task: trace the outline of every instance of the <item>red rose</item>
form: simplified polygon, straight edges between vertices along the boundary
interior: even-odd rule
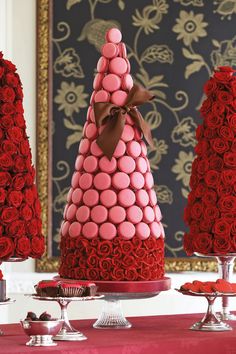
[[[24,194],[25,199],[29,205],[33,205],[34,204],[35,196],[36,198],[35,192],[31,189],[25,189]]]
[[[213,206],[207,206],[204,210],[204,218],[206,219],[213,220],[218,218],[219,216],[219,211],[217,207]]]
[[[225,72],[229,74],[231,78],[233,74],[236,70],[235,70],[230,66],[219,66],[218,69],[219,70],[222,72]]]
[[[219,183],[220,179],[220,175],[219,172],[218,172],[214,170],[208,170],[206,174],[204,179],[206,183],[208,186],[209,187],[216,187]]]
[[[84,268],[85,269],[81,268],[78,267],[74,269],[75,273],[75,279],[77,279],[81,280],[86,279],[86,269]],[[65,273],[64,269],[61,267],[59,271],[61,273],[59,273],[60,275],[65,277],[66,274]]]
[[[195,190],[195,194],[197,198],[199,198],[203,196],[207,188],[205,184],[203,183],[199,183],[196,188]],[[192,192],[193,191],[191,191],[188,196],[189,197]],[[189,202],[189,199],[188,200]]]
[[[228,141],[221,138],[216,138],[212,140],[211,141],[211,146],[214,151],[219,154],[222,154],[228,150],[229,150],[229,145]]]
[[[22,105],[22,100],[17,100],[15,104],[15,109],[17,113],[22,114],[24,113],[23,104]]]
[[[104,240],[106,241],[101,241],[98,245],[97,253],[102,256],[105,257],[111,254],[112,250],[112,242],[107,240],[108,241]]]
[[[84,268],[88,267],[87,266],[87,260],[84,256],[83,259],[81,256],[79,259],[79,267]]]
[[[229,82],[227,81],[231,80],[232,74],[231,72],[227,72],[223,71],[224,72],[215,72],[214,75],[214,79],[218,80],[216,81],[225,82]]]
[[[31,251],[31,247],[30,240],[26,237],[20,237],[15,240],[16,250],[15,248],[16,254],[16,255],[21,257],[26,258],[28,257]]]
[[[205,174],[209,168],[209,163],[207,159],[202,159],[204,160],[199,161],[197,167],[197,172],[201,175]]]
[[[236,168],[236,152],[226,152],[224,155],[224,160],[225,164],[227,167]]]
[[[20,152],[23,154],[21,155],[27,156],[31,154],[29,143],[27,139],[25,140],[23,140],[20,144]]]
[[[236,152],[236,139],[233,139],[231,146],[231,150],[232,152]]]
[[[231,233],[232,235],[236,235],[236,221],[234,220],[233,219],[231,226]]]
[[[16,143],[20,143],[23,139],[23,132],[21,128],[17,127],[14,126],[14,127],[8,129],[7,133],[9,138],[10,139],[14,142]]]
[[[132,268],[126,269],[125,270],[125,280],[132,281],[134,281],[138,279],[138,274],[135,268],[133,266]]]
[[[13,191],[15,190],[11,191],[8,195],[8,202],[10,206],[13,206],[17,208],[21,205],[23,198],[23,194],[19,191]]]
[[[2,153],[1,155],[0,153],[0,168],[6,170],[10,169],[13,165],[13,160],[10,154],[6,153]]]
[[[234,96],[236,96],[236,81],[234,80],[235,81],[231,81],[231,89]]]
[[[222,197],[223,196],[231,195],[233,192],[233,186],[231,185],[227,185],[221,184],[217,186],[217,191],[218,195]],[[236,185],[235,186],[236,188]]]
[[[210,78],[212,79],[210,79],[204,84],[203,88],[204,92],[207,96],[209,95],[216,90],[217,86],[217,85],[214,79]]]
[[[32,258],[40,258],[43,254],[45,250],[45,241],[43,236],[41,237],[33,237],[31,241],[31,252],[30,254]]]
[[[196,139],[199,140],[203,137],[204,131],[204,130],[202,125],[198,125],[197,129],[196,130]]]
[[[226,117],[228,121],[229,127],[230,128],[234,131],[236,131],[236,113],[235,113],[231,115],[227,114],[227,117]]]
[[[16,175],[13,179],[12,184],[13,182],[13,188],[16,190],[21,190],[23,189],[25,184],[25,180],[23,176],[21,175]]]
[[[194,152],[198,155],[202,155],[206,153],[209,149],[209,145],[207,141],[206,140],[202,140],[198,142],[194,150],[196,151]]]
[[[4,207],[1,212],[0,220],[5,224],[8,224],[12,222],[17,219],[19,215],[18,210],[14,207]]]
[[[225,109],[225,105],[223,105],[223,104],[219,102],[215,102],[214,104],[213,102],[212,109],[212,113],[216,115],[222,115],[224,113]]]
[[[41,205],[39,199],[36,199],[34,206],[35,214],[37,217],[40,217],[41,213]]]
[[[12,102],[10,103],[14,102],[15,98],[15,94],[14,90],[10,87],[9,86],[5,86],[1,88],[0,89],[0,100],[2,100],[4,102]]]
[[[229,236],[230,235],[216,235],[213,242],[213,249],[215,253],[226,254],[231,250],[231,240]]]
[[[5,153],[9,153],[11,155],[17,153],[17,147],[12,141],[8,140],[3,140],[2,144],[2,148]]]
[[[122,262],[125,267],[129,267],[133,265],[135,261],[135,258],[133,256],[129,255],[125,255],[122,260]]]
[[[136,250],[135,254],[138,258],[143,259],[145,257],[146,253],[147,252],[143,249],[145,248],[140,248]]]
[[[13,118],[9,115],[5,115],[1,117],[0,122],[1,127],[8,129],[9,128],[14,124]]]
[[[131,254],[134,249],[133,243],[129,240],[121,240],[124,242],[121,242],[121,249],[124,254]]]
[[[205,128],[204,133],[204,137],[208,139],[209,140],[213,138],[217,137],[217,133],[216,129],[209,128]],[[222,120],[223,122],[223,119]]]
[[[207,127],[211,128],[212,132],[208,129],[208,135],[211,134],[215,131],[212,129],[222,126],[223,122],[223,117],[217,115],[210,112],[206,115],[205,122],[207,126]],[[205,132],[204,131],[204,136],[206,136],[205,134]]]
[[[230,235],[231,225],[223,218],[219,218],[221,219],[216,220],[214,225],[213,228],[213,232],[217,235]]]
[[[111,280],[111,275],[110,271],[106,271],[102,270],[100,272],[100,280],[108,281]]]
[[[20,212],[23,219],[27,221],[31,220],[33,216],[33,212],[31,208],[28,204],[22,204]]]
[[[212,251],[212,244],[213,246],[212,240],[212,236],[208,233],[204,232],[206,233],[199,233],[198,235],[194,235],[193,240],[193,247],[194,251],[205,254],[211,253]]]
[[[95,268],[89,269],[90,268],[86,269],[86,276],[88,280],[98,280],[100,279],[99,274],[99,270]]]
[[[224,125],[225,126],[221,126],[218,130],[219,135],[224,139],[227,140],[232,140],[234,139],[234,135],[233,131],[229,127]]]
[[[198,185],[199,181],[198,177],[192,173],[190,177],[190,184],[189,184],[191,189],[193,189]]]
[[[26,169],[26,164],[25,159],[19,156],[17,156],[14,160],[14,170],[17,172],[24,172]]]
[[[14,114],[15,112],[15,108],[13,104],[11,103],[5,103],[1,105],[0,110],[3,115]]]
[[[196,190],[194,191],[190,191],[190,193],[188,195],[188,202],[189,204],[193,204],[193,203],[196,199],[197,198],[196,194]]]
[[[134,245],[135,250],[139,249],[142,245],[142,242],[139,237],[135,236],[131,239],[133,245]]]
[[[224,212],[236,212],[236,197],[229,195],[230,196],[225,196],[219,199],[218,205],[221,211]]]
[[[12,62],[8,60],[4,60],[4,64],[5,66],[8,70],[9,71],[16,71],[16,67]]]
[[[99,260],[99,268],[103,270],[108,271],[112,268],[112,264],[111,259],[107,258],[103,258]]]
[[[201,108],[200,109],[201,114],[204,116],[206,115],[206,113],[210,111],[212,104],[212,103],[211,99],[207,98],[202,104]]]
[[[111,275],[113,280],[118,281],[123,281],[124,279],[124,270],[120,268],[114,268]]]
[[[17,114],[14,116],[14,120],[16,125],[17,126],[21,128],[25,128],[26,126],[24,116],[21,114]]]
[[[14,73],[7,73],[5,77],[6,84],[10,86],[15,87],[17,86],[19,81],[17,77]]]
[[[217,97],[218,95],[218,100],[224,104],[228,104],[232,102],[233,100],[233,96],[229,93],[226,91],[219,91]]]
[[[224,166],[224,162],[222,158],[218,156],[211,156],[211,158],[209,160],[209,168],[213,170],[221,171],[222,170]]]
[[[24,221],[20,220],[16,220],[9,224],[9,225],[7,229],[7,233],[8,232],[10,236],[15,237],[20,237],[24,235],[25,235],[25,225]]]
[[[11,175],[7,172],[0,172],[0,187],[5,187],[11,184],[12,178],[11,180]]]
[[[2,129],[0,127],[0,140],[3,138],[4,134]]]
[[[90,254],[87,259],[87,264],[91,267],[93,267],[97,268],[99,263],[99,259],[97,255],[93,254],[92,255]]]
[[[195,220],[191,222],[190,227],[190,233],[192,234],[199,233],[200,229],[199,225],[196,220]]]
[[[21,99],[22,101],[23,97],[23,91],[20,85],[18,85],[15,89],[16,97],[17,99]]]
[[[1,259],[5,260],[11,257],[14,253],[14,244],[12,240],[10,238],[3,236],[4,237],[0,237],[0,259]]]
[[[4,67],[0,66],[0,79],[1,79],[4,73]]]
[[[217,194],[214,190],[210,189],[207,189],[204,194],[202,198],[202,201],[207,205],[215,205],[216,202],[218,198]]]
[[[0,187],[0,202],[2,205],[5,201],[6,197],[6,190],[4,188]]]
[[[183,246],[185,251],[188,256],[192,256],[194,252],[193,249],[193,244],[192,239],[193,239],[191,235],[187,233],[184,234],[183,242]]]
[[[77,259],[75,255],[73,253],[69,253],[66,257],[65,264],[66,262],[66,264],[69,268],[74,267],[75,267],[77,263]]]
[[[236,181],[236,177],[235,170],[227,169],[229,170],[226,170],[222,171],[221,178],[222,182],[226,185],[233,185]]]
[[[204,218],[200,220],[199,227],[202,232],[210,232],[213,224],[213,221],[208,219],[204,219]],[[194,232],[197,233],[199,232]]]
[[[32,219],[31,221],[27,223],[27,233],[31,236],[36,236],[39,232],[40,231],[39,224],[37,219]]]

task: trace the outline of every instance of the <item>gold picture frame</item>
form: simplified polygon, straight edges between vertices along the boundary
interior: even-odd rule
[[[51,189],[50,173],[51,169],[50,165],[51,157],[50,144],[49,140],[50,134],[50,102],[51,98],[50,93],[50,67],[51,63],[50,54],[50,36],[51,30],[50,26],[52,22],[50,18],[52,1],[48,0],[37,0],[37,182],[39,195],[42,207],[42,213],[43,231],[46,238],[47,249],[45,254],[41,260],[37,260],[36,265],[36,271],[41,272],[57,272],[59,264],[58,258],[52,257],[50,229],[51,227],[50,213],[51,197],[50,193]],[[165,262],[166,266],[166,272],[195,271],[217,271],[217,266],[216,261],[203,258],[191,257],[185,258],[166,258]]]

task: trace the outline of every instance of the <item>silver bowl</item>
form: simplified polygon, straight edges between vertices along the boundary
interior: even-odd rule
[[[52,339],[61,329],[62,328],[63,320],[59,319],[55,319],[55,320],[46,321],[42,321],[38,320],[39,321],[25,320],[21,320],[21,325],[27,335],[31,338],[29,342],[26,343],[27,346],[53,346],[58,345]]]

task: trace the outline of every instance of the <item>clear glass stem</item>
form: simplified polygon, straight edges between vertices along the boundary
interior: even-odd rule
[[[207,312],[202,321],[205,322],[209,323],[209,322],[213,323],[218,322],[216,315],[213,308],[214,303],[215,299],[215,297],[206,297],[206,298],[208,302],[208,307]]]
[[[61,300],[60,299],[59,303],[61,310],[61,318],[63,321],[63,325],[61,331],[71,332],[76,331],[71,325],[69,321],[68,315],[67,308],[70,302],[71,301]]]
[[[216,258],[218,263],[218,267],[219,277],[227,281],[230,281],[233,273],[233,271],[235,256],[217,256]],[[230,314],[229,305],[229,297],[225,296],[223,296],[222,299],[222,313],[223,315],[227,315]]]

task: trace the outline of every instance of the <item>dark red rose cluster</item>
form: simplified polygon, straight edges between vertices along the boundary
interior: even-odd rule
[[[187,254],[191,255],[195,252],[199,252],[204,254],[215,253],[225,254],[236,251],[236,234],[235,230],[236,210],[236,77],[232,68],[228,67],[219,67],[210,80],[208,80],[204,86],[204,91],[207,97],[200,110],[204,122],[197,128],[196,137],[198,142],[195,151],[197,156],[192,165],[192,173],[190,181],[191,192],[188,197],[188,203],[184,213],[184,217],[185,221],[189,227],[189,232],[184,235],[184,247]]]
[[[27,258],[27,257],[40,258],[44,252],[45,243],[42,234],[42,224],[40,216],[39,200],[37,190],[34,183],[35,171],[32,162],[31,152],[27,135],[22,103],[23,95],[21,82],[14,65],[9,61],[3,59],[3,56],[0,52],[0,260],[6,260],[12,256]]]

